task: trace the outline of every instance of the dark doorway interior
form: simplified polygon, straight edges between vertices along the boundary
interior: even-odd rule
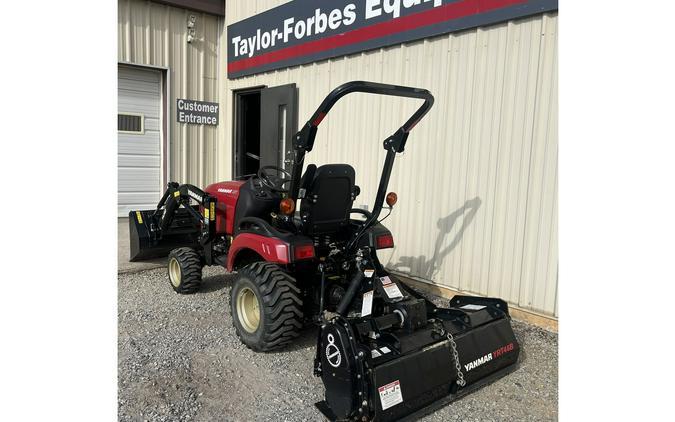
[[[236,112],[235,121],[235,163],[234,167],[235,171],[234,177],[239,177],[256,173],[260,165],[260,138],[261,94],[259,90],[238,93],[235,97],[236,104],[235,108]]]
[[[234,98],[235,103],[234,112],[234,178],[255,174],[261,166],[274,166],[285,168],[292,145],[291,140],[297,129],[297,89],[294,83],[283,86],[254,88],[236,92]]]

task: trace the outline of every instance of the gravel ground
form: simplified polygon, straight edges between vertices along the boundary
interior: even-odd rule
[[[312,365],[315,348],[315,330],[307,329],[293,346],[282,351],[265,354],[254,353],[241,344],[234,333],[228,305],[231,277],[220,268],[211,267],[204,270],[204,283],[201,291],[195,295],[179,296],[170,289],[164,268],[119,275],[118,283],[119,353],[118,358],[119,420],[126,421],[323,421],[313,404],[323,398],[323,386],[320,379],[312,376]],[[541,421],[557,420],[557,386],[558,378],[557,335],[514,320],[514,330],[522,348],[519,368],[515,372],[425,417],[423,421]]]

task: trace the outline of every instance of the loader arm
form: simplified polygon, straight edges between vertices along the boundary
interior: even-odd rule
[[[147,211],[136,211],[130,213],[130,261],[163,256],[175,247],[194,244],[203,247],[206,262],[212,262],[210,242],[214,240],[216,233],[215,211],[217,199],[193,185],[189,184],[180,185],[175,182],[169,182],[165,191],[157,205],[156,209]],[[197,203],[203,212],[190,204],[191,200]]]
[[[155,211],[154,216],[159,216],[163,206],[164,210],[161,216],[159,226],[161,230],[166,230],[170,225],[175,215],[176,210],[182,205],[193,218],[197,222],[201,223],[204,227],[202,240],[199,242],[203,244],[213,239],[215,232],[215,213],[216,199],[199,188],[190,184],[186,184],[180,185],[174,182],[170,182]],[[203,215],[196,211],[190,204],[191,199],[193,200],[204,209]]]

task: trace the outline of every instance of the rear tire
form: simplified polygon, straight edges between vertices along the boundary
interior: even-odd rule
[[[180,294],[191,294],[198,291],[201,283],[202,275],[202,267],[201,258],[196,250],[189,248],[177,248],[170,252],[168,260],[168,272],[170,284],[174,291]]]
[[[232,286],[230,301],[233,324],[237,335],[244,345],[257,352],[265,352],[281,348],[289,344],[299,333],[303,326],[302,319],[302,303],[300,290],[296,285],[294,279],[277,265],[265,262],[255,262],[240,269]]]

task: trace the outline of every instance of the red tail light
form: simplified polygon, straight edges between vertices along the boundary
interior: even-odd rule
[[[393,236],[390,234],[384,234],[386,235],[381,235],[376,237],[376,243],[377,249],[389,248],[393,248],[394,246]]]
[[[314,252],[314,248],[313,245],[299,245],[301,246],[296,246],[294,249],[294,259],[297,260],[313,258],[315,256]]]

